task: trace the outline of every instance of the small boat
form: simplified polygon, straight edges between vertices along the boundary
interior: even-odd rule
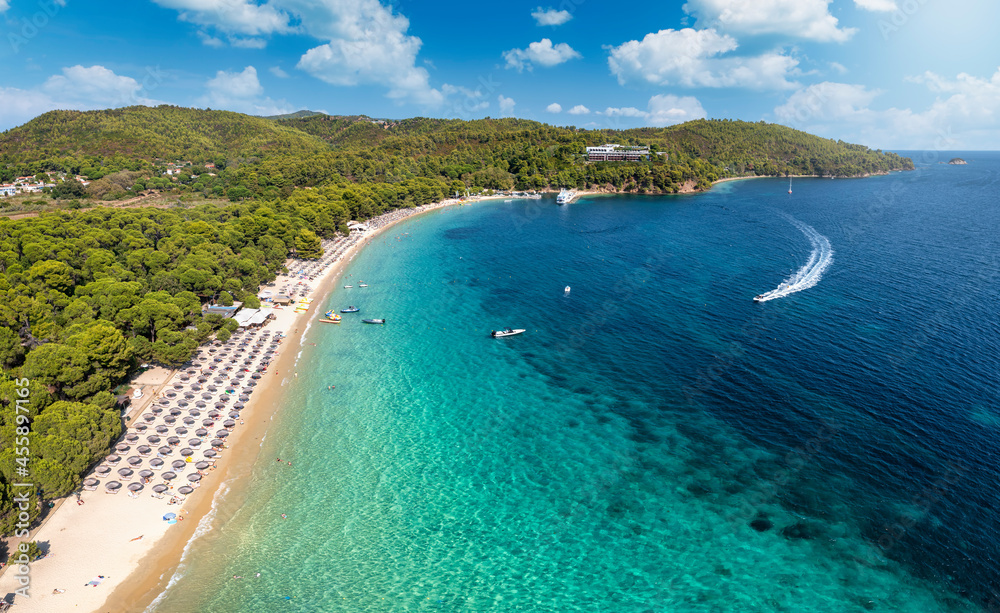
[[[325,318],[339,322],[341,319],[340,315],[338,315],[332,310],[328,311],[324,314]]]
[[[359,308],[355,306],[350,306],[345,309],[341,309],[341,313],[352,313],[359,312]]]
[[[762,295],[758,295],[753,298],[753,300],[756,304],[757,303],[764,301],[764,296]]]
[[[319,321],[322,323],[327,323],[338,324],[342,322],[339,318],[335,320],[331,319],[321,318]]]
[[[359,283],[359,287],[365,288],[363,287],[368,287],[368,284],[361,283],[360,285]]]
[[[564,292],[565,294],[569,294],[571,290],[570,286],[566,286],[564,290]]]
[[[345,289],[352,288],[353,288],[353,285],[345,285],[344,287]]]
[[[525,329],[516,329],[506,328],[500,331],[491,331],[491,337],[495,338],[499,338],[521,334],[525,332]]]
[[[789,185],[788,194],[792,194],[792,179],[790,176],[789,181]]]
[[[363,319],[362,322],[368,324],[383,324],[387,323],[385,319]]]
[[[575,191],[564,189],[562,189],[558,195],[556,199],[557,204],[561,205],[570,203],[575,199],[577,195]]]

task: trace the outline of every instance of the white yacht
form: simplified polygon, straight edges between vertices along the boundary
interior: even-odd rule
[[[571,202],[576,198],[576,192],[571,190],[562,189],[558,195],[556,199],[557,204],[567,204]]]
[[[564,294],[569,294],[571,290],[570,286],[566,286],[564,290]]]

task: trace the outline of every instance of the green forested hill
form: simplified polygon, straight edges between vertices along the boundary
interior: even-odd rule
[[[97,111],[50,111],[25,124],[0,135],[0,161],[11,164],[49,160],[56,164],[61,160],[90,156],[140,161],[165,160],[191,160],[201,162],[213,162],[218,158],[248,158],[277,153],[296,155],[315,153],[325,147],[318,140],[295,129],[267,119],[225,111],[216,111],[163,106],[157,108],[135,107]]]
[[[422,118],[386,121],[360,116],[331,116],[304,112],[268,119],[227,112],[159,106],[84,112],[56,111],[44,114],[25,125],[0,134],[0,179],[49,171],[63,171],[98,178],[120,170],[146,171],[150,180],[161,176],[155,169],[166,161],[193,161],[193,177],[205,163],[213,162],[218,170],[212,180],[173,179],[174,185],[138,181],[138,189],[171,187],[227,196],[235,188],[239,197],[286,198],[295,187],[331,185],[342,183],[396,183],[420,177],[442,181],[450,189],[530,189],[595,186],[648,193],[672,193],[691,181],[704,189],[714,180],[728,176],[806,174],[857,176],[912,168],[911,161],[893,154],[822,138],[779,125],[726,120],[700,120],[671,127],[622,130],[585,130],[511,118],[466,121]],[[608,143],[646,145],[663,154],[643,163],[586,163],[583,147]],[[125,197],[132,184],[115,191],[104,188],[91,195]]]

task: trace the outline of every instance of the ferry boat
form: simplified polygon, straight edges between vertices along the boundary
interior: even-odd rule
[[[352,313],[359,312],[359,308],[355,306],[350,306],[344,309],[341,309],[341,313]]]
[[[516,329],[506,328],[500,331],[491,331],[491,337],[495,338],[499,338],[521,334],[525,332],[525,329]]]
[[[366,324],[385,324],[386,320],[384,319],[363,319],[362,322]]]
[[[561,205],[570,203],[577,195],[575,191],[570,190],[562,189],[558,195],[556,199],[557,204]]]

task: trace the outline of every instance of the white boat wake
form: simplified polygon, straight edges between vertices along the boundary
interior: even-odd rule
[[[828,239],[813,228],[791,217],[787,217],[790,223],[797,227],[810,241],[812,248],[809,258],[805,265],[783,282],[775,289],[755,297],[755,302],[763,302],[783,297],[815,286],[820,280],[824,272],[833,261],[833,249]]]

